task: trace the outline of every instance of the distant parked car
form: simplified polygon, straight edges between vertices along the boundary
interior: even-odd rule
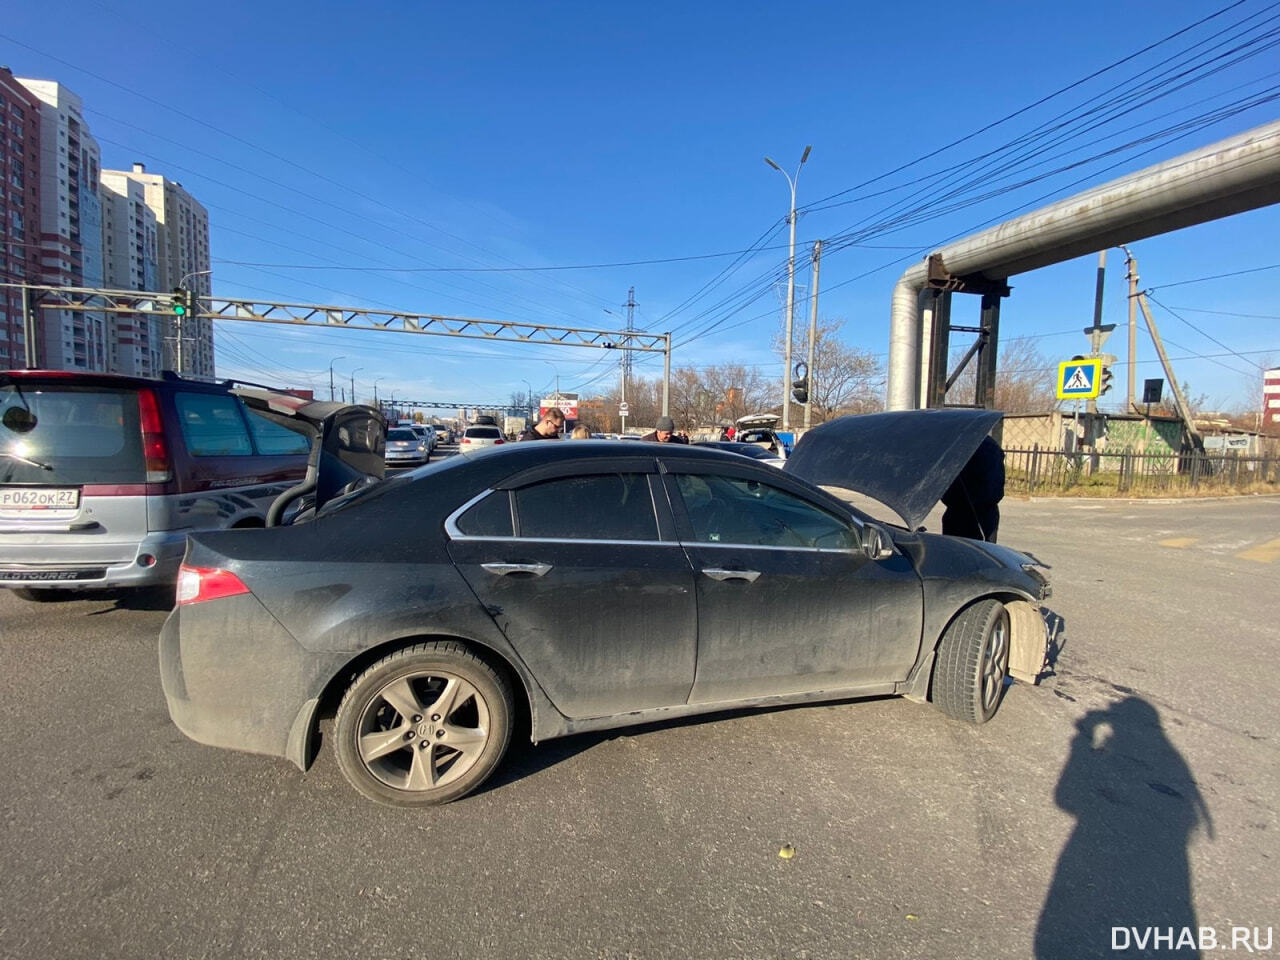
[[[429,462],[430,451],[427,439],[410,427],[397,427],[388,431],[386,436],[385,459],[388,466],[420,465]]]
[[[786,462],[785,458],[770,450],[768,446],[732,441],[700,441],[693,444],[694,446],[714,448],[747,457],[780,469],[784,467]]]
[[[464,453],[477,451],[486,448],[504,444],[504,440],[500,429],[495,425],[473,425],[466,428],[459,443],[459,450]]]

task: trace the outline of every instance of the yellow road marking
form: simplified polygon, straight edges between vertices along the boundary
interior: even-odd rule
[[[1174,538],[1163,540],[1158,542],[1160,546],[1175,548],[1183,548],[1198,542],[1198,538],[1183,537],[1185,538]]]
[[[1275,539],[1252,548],[1237,555],[1241,558],[1262,563],[1271,563],[1280,557],[1280,539]]]

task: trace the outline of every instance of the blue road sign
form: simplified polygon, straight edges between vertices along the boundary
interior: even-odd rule
[[[1056,395],[1061,399],[1095,399],[1099,394],[1102,378],[1101,374],[1102,360],[1098,358],[1065,361],[1059,364]]]

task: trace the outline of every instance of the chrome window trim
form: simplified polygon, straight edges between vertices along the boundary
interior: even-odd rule
[[[831,548],[763,545],[679,540],[631,540],[564,538],[541,538],[506,536],[479,536],[463,534],[457,527],[457,518],[486,496],[497,492],[508,493],[494,488],[488,488],[469,499],[447,517],[444,524],[445,532],[451,541],[469,542],[482,541],[501,543],[589,544],[644,546],[686,547],[691,546],[728,549],[779,551],[812,554],[823,553],[853,555],[861,555],[862,551],[857,548]]]
[[[484,541],[506,543],[598,544],[640,546],[681,546],[680,542],[675,540],[630,540],[567,538],[543,538],[504,536],[486,536],[468,535],[461,532],[457,525],[457,518],[475,504],[488,495],[495,493],[509,494],[509,491],[488,488],[468,500],[446,518],[444,526],[446,534],[451,541]]]

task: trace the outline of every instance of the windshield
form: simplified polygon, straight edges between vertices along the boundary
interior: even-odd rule
[[[14,382],[0,383],[0,483],[59,485],[142,483],[146,478],[142,447],[137,394],[135,390],[76,386],[64,383]]]
[[[406,428],[388,430],[386,437],[387,441],[403,441],[415,442],[419,439],[418,435],[411,430]]]

